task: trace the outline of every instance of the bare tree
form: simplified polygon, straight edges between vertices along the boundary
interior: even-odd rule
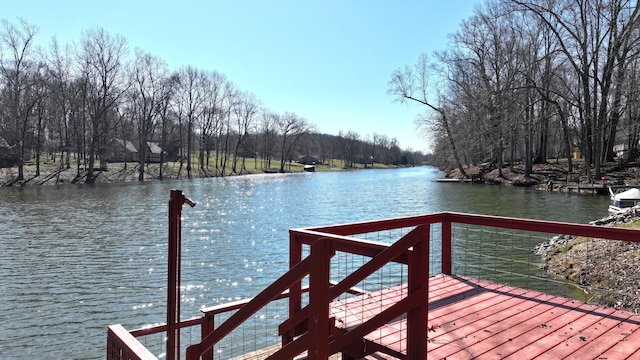
[[[188,66],[181,69],[179,73],[179,85],[177,89],[176,100],[178,108],[178,114],[185,118],[186,124],[186,132],[187,142],[186,146],[187,176],[190,180],[192,176],[191,171],[193,144],[193,138],[196,122],[203,113],[205,82],[206,77],[203,72],[191,66]]]
[[[408,100],[414,101],[426,106],[432,110],[438,113],[440,122],[445,130],[458,168],[462,175],[466,175],[461,163],[453,134],[449,125],[449,121],[445,109],[432,103],[428,98],[429,90],[428,83],[429,85],[428,57],[423,54],[418,61],[413,67],[407,66],[396,70],[392,73],[388,91],[390,95],[394,96],[397,101],[404,102]]]
[[[487,161],[485,157],[479,159],[473,154],[483,154],[482,148],[489,148],[490,158],[498,167],[499,176],[503,176],[502,171],[505,155],[510,157],[510,165],[516,159],[524,158],[525,163],[530,162],[530,127],[531,119],[522,115],[527,107],[520,89],[524,89],[521,62],[517,57],[519,53],[520,39],[509,13],[504,13],[496,2],[490,2],[486,9],[477,11],[471,18],[462,22],[461,29],[451,36],[454,45],[451,50],[438,54],[446,73],[448,105],[450,118],[457,120],[454,133],[460,134],[467,163],[473,163],[478,160]],[[525,151],[520,151],[520,141],[525,138]]]
[[[224,95],[219,103],[220,111],[218,112],[219,116],[219,125],[216,137],[218,140],[218,145],[216,148],[216,168],[220,175],[225,176],[226,172],[226,169],[229,158],[233,135],[231,122],[233,109],[237,100],[238,91],[234,85],[230,83],[227,83],[224,89]]]
[[[271,167],[271,159],[275,156],[276,136],[276,127],[279,122],[279,115],[268,110],[262,108],[260,119],[260,125],[259,129],[260,135],[260,156],[263,162],[262,167],[263,169],[267,169]]]
[[[73,148],[72,141],[73,122],[75,114],[73,104],[76,103],[79,88],[73,86],[72,61],[71,47],[67,46],[61,48],[56,39],[53,39],[50,45],[48,56],[46,55],[48,80],[50,96],[50,115],[53,121],[53,128],[58,137],[58,148],[61,156],[60,169],[70,168],[70,156]]]
[[[576,1],[565,0],[536,2],[519,0],[512,0],[512,2],[539,18],[555,37],[558,45],[558,50],[562,52],[576,75],[579,96],[575,99],[580,113],[582,147],[585,157],[585,174],[591,176],[591,166],[595,167],[595,177],[600,178],[603,149],[607,148],[604,136],[612,101],[611,92],[615,80],[614,75],[615,69],[625,66],[627,52],[638,45],[638,17],[640,9],[635,2],[628,0],[614,0],[610,1],[598,0]],[[612,140],[615,136],[610,132],[609,136]],[[613,114],[620,110],[614,109]]]
[[[111,35],[105,30],[101,28],[94,28],[83,33],[79,58],[86,86],[85,91],[91,129],[91,136],[89,142],[89,158],[86,182],[91,183],[95,182],[94,167],[96,156],[99,157],[102,171],[106,169],[105,148],[111,127],[110,122],[117,106],[128,86],[125,76],[126,65],[125,63],[128,53],[127,43],[124,37],[117,35]]]
[[[255,118],[259,109],[259,103],[254,94],[246,92],[238,94],[237,100],[233,108],[235,120],[235,130],[237,138],[234,149],[233,158],[232,173],[237,174],[237,163],[239,150],[248,135],[250,129],[254,126]]]
[[[163,101],[166,97],[165,81],[169,73],[168,66],[163,60],[136,49],[134,62],[131,75],[132,85],[129,92],[129,98],[133,119],[137,123],[138,151],[139,162],[138,167],[138,181],[143,181],[144,177],[148,143],[152,134],[156,127],[163,111]]]
[[[50,94],[50,89],[44,69],[44,66],[39,66],[37,72],[32,74],[33,79],[32,80],[34,85],[30,90],[28,97],[31,98],[29,102],[34,104],[33,111],[33,116],[35,119],[35,139],[34,144],[35,162],[36,168],[34,176],[36,177],[40,176],[41,164],[41,156],[44,145],[45,137],[46,117],[47,119],[50,107],[48,103]]]
[[[354,131],[350,130],[345,133],[341,131],[339,132],[338,137],[340,140],[340,146],[345,168],[349,168],[354,167],[355,157],[358,150],[358,146],[360,142],[360,137],[358,133]]]
[[[228,117],[229,107],[227,103],[230,97],[232,97],[235,91],[232,83],[223,74],[213,71],[208,76],[207,86],[205,90],[205,102],[201,128],[201,145],[200,154],[201,170],[209,169],[210,151],[216,149],[216,157],[215,162],[216,176],[220,175],[217,161],[219,153],[218,145],[225,121]]]
[[[291,160],[292,152],[303,139],[306,136],[310,133],[312,129],[305,119],[301,118],[294,113],[285,113],[279,120],[278,125],[279,135],[281,140],[280,155],[281,153],[280,167],[279,172],[285,172],[285,161]]]
[[[172,116],[171,109],[172,98],[174,97],[175,89],[179,81],[178,76],[174,73],[165,78],[161,82],[161,97],[158,103],[160,120],[161,124],[160,146],[162,150],[160,160],[159,179],[162,180],[163,176],[166,158],[165,159],[168,140],[168,135],[170,128]]]
[[[26,138],[29,127],[29,119],[30,113],[35,104],[35,98],[27,99],[26,95],[35,85],[32,74],[35,70],[36,64],[33,58],[33,41],[38,29],[22,19],[19,27],[4,19],[0,23],[2,27],[0,36],[0,71],[8,91],[7,104],[10,121],[8,139],[10,145],[18,147],[19,151],[17,159],[18,171],[17,180],[24,180],[24,164],[27,148]]]

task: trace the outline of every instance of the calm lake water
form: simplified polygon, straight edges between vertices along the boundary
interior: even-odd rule
[[[133,184],[12,188],[0,188],[0,290],[0,359],[39,358],[64,359],[104,359],[107,325],[121,323],[128,329],[165,321],[167,229],[167,205],[170,189],[178,188],[199,205],[183,209],[183,318],[197,316],[201,307],[255,295],[288,268],[288,229],[293,228],[415,215],[440,211],[453,211],[584,223],[607,215],[608,197],[602,196],[556,194],[521,188],[433,182],[443,174],[430,166],[406,169],[323,173],[277,174]]]

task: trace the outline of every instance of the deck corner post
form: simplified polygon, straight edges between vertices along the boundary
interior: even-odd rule
[[[311,245],[311,254],[313,265],[309,277],[309,305],[310,309],[309,328],[308,358],[312,360],[323,360],[329,358],[329,344],[330,326],[329,313],[330,291],[330,262],[332,250],[332,241],[329,239],[319,239]]]
[[[445,215],[443,220],[441,224],[441,240],[442,248],[441,252],[442,256],[442,260],[441,261],[442,265],[441,274],[452,275],[452,226],[450,218],[448,215]]]
[[[211,333],[215,330],[215,324],[214,315],[210,313],[205,313],[201,325],[201,340],[205,338]],[[203,353],[201,357],[202,360],[213,360],[213,347]]]
[[[289,247],[290,251],[289,256],[289,270],[302,261],[302,244],[299,238],[299,235],[290,229],[289,234]],[[302,307],[302,281],[297,281],[290,287],[288,300],[289,304],[289,318],[293,317]],[[282,335],[282,344],[283,346],[291,342],[298,331],[295,329]]]
[[[418,293],[419,303],[407,311],[407,343],[406,348],[412,350],[407,354],[409,359],[427,359],[427,348],[426,344],[428,323],[428,298],[429,266],[430,225],[425,225],[420,227],[420,236],[421,240],[414,245],[409,259],[408,280],[408,291],[410,296],[414,294]]]

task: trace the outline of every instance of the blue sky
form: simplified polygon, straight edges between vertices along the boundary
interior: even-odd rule
[[[240,0],[208,1],[181,0],[129,1],[44,0],[12,1],[4,0],[0,17],[16,23],[21,18],[38,27],[37,44],[45,47],[54,35],[61,44],[79,41],[83,31],[93,27],[102,27],[110,33],[124,35],[132,51],[136,47],[163,59],[175,70],[187,65],[223,73],[242,90],[253,92],[267,108],[279,113],[293,112],[315,125],[319,132],[337,135],[339,131],[356,131],[363,139],[375,133],[398,139],[402,149],[428,151],[428,141],[416,128],[415,119],[424,109],[418,105],[396,103],[386,92],[391,73],[397,68],[415,63],[421,53],[429,54],[447,47],[449,34],[457,30],[461,21],[471,16],[480,0],[427,0],[393,1],[389,0],[257,1]]]

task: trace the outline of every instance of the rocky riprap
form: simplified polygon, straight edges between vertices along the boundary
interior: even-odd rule
[[[546,241],[537,245],[534,249],[535,254],[542,257],[546,260],[548,254],[556,250],[565,246],[571,241],[575,239],[575,236],[569,235],[557,235]]]
[[[592,221],[588,224],[603,226],[616,226],[628,223],[640,219],[640,207],[636,206],[628,209],[620,214],[613,214],[598,220]],[[560,248],[562,248],[577,237],[570,235],[557,235],[544,242],[537,245],[534,249],[534,253],[539,256],[546,258],[549,253]]]

